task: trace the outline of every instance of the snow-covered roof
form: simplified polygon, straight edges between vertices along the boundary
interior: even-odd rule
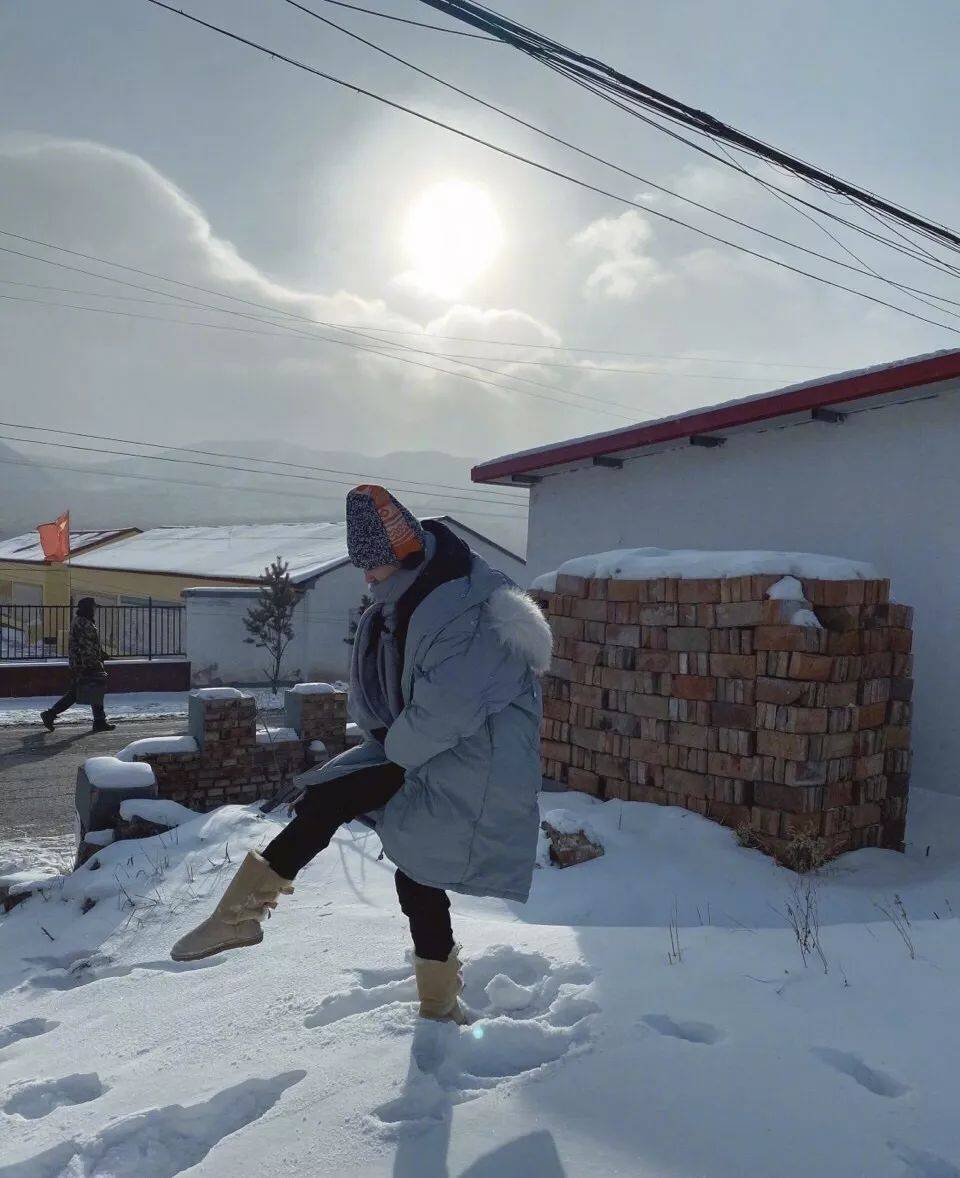
[[[761,428],[774,419],[811,412],[829,407],[842,411],[845,406],[869,398],[880,398],[911,389],[960,378],[960,350],[946,350],[837,374],[613,430],[562,441],[496,458],[472,468],[472,481],[479,483],[510,483],[559,466],[586,461],[666,443],[686,440],[749,428]]]
[[[45,559],[37,531],[28,533],[0,541],[0,560],[33,563],[43,563]],[[70,545],[71,553],[77,554],[92,547],[110,542],[137,531],[131,528],[107,530],[75,531],[70,532]]]
[[[288,563],[291,579],[295,582],[305,581],[345,562],[347,558],[345,523],[308,523],[166,527],[151,529],[74,560],[73,566],[136,572],[151,572],[226,579],[259,579],[268,565],[278,556]]]
[[[291,580],[295,583],[305,582],[348,562],[345,523],[306,523],[169,527],[150,529],[73,560],[73,566],[133,572],[161,573],[221,579],[260,580],[267,565],[278,556],[288,563]],[[499,548],[497,544],[448,516],[438,518]]]

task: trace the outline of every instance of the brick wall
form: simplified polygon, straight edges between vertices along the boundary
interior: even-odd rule
[[[171,659],[161,660],[132,659],[108,661],[106,665],[108,674],[106,706],[109,712],[111,693],[159,691],[187,691],[190,686],[191,665],[188,661]],[[66,661],[52,661],[47,663],[33,662],[0,664],[0,697],[56,696],[65,693],[73,682],[73,676]]]
[[[543,775],[594,796],[681,806],[738,830],[741,838],[788,862],[799,835],[817,838],[828,857],[864,845],[903,849],[910,765],[912,609],[890,603],[888,581],[802,581],[803,599],[773,600],[767,594],[782,577],[772,575],[702,580],[591,580],[560,574],[555,593],[539,597],[555,636],[555,659],[544,684]],[[822,628],[791,623],[800,608],[814,613]]]
[[[294,726],[299,740],[257,743],[257,730],[264,731],[262,723],[258,724],[254,698],[208,699],[197,695],[191,696],[191,726],[198,745],[197,753],[164,753],[141,756],[135,759],[149,762],[154,771],[159,797],[174,800],[195,810],[206,811],[227,803],[244,804],[267,798],[317,760],[309,751],[310,742],[322,739],[330,757],[345,749],[346,697],[343,693],[299,696]]]

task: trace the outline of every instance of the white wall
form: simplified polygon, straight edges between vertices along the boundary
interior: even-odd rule
[[[915,607],[915,784],[960,794],[960,394],[948,390],[935,398],[853,414],[841,425],[806,423],[757,434],[732,435],[723,448],[705,449],[684,445],[665,453],[628,460],[621,470],[593,467],[545,477],[531,492],[528,576],[532,578],[577,555],[624,547],[654,546],[717,549],[788,549],[817,552],[871,561],[891,580],[894,598]]]
[[[262,682],[268,659],[264,652],[244,642],[247,635],[242,620],[256,597],[256,589],[226,588],[189,589],[183,594],[186,605],[187,651],[195,684]],[[345,641],[351,612],[359,606],[365,587],[362,573],[348,563],[322,575],[307,590],[293,617],[295,635],[283,662],[284,678],[304,680],[345,679],[349,669],[351,647]],[[483,558],[522,585],[527,580],[524,563],[454,525],[449,525]]]
[[[304,677],[309,680],[345,679],[348,673],[352,647],[345,642],[351,612],[358,608],[365,590],[365,584],[362,572],[348,563],[320,577],[306,596],[304,659]]]
[[[264,681],[262,652],[244,642],[247,634],[242,622],[246,612],[256,599],[256,590],[219,588],[186,591],[183,596],[186,608],[186,652],[191,664],[192,683],[197,686]]]
[[[472,533],[460,528],[454,523],[448,522],[448,526],[493,568],[500,570],[520,585],[525,585],[528,581],[526,565],[523,560],[503,551]]]

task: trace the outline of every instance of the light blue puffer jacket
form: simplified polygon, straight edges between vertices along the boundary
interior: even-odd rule
[[[368,765],[391,761],[406,768],[405,784],[384,808],[372,816],[387,857],[418,883],[465,893],[525,901],[530,890],[539,826],[541,688],[537,676],[549,667],[552,640],[549,628],[535,602],[474,553],[470,575],[439,585],[413,611],[407,633],[402,684],[404,706],[381,745],[372,738],[300,779],[312,788]]]

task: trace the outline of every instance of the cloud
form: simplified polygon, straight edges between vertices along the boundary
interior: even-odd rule
[[[590,223],[573,237],[572,244],[587,256],[600,258],[585,280],[584,288],[586,295],[604,299],[622,300],[631,298],[640,291],[646,292],[666,279],[666,275],[647,249],[653,239],[653,232],[647,218],[637,210],[630,209],[617,217],[604,217]]]
[[[0,139],[0,225],[13,231],[205,288],[206,293],[4,238],[0,244],[105,278],[5,254],[4,278],[33,286],[0,285],[0,294],[98,308],[90,312],[7,301],[0,331],[8,375],[23,389],[24,421],[61,420],[67,428],[86,428],[172,442],[190,438],[296,438],[300,444],[375,452],[425,446],[472,454],[493,452],[508,443],[503,416],[488,410],[511,404],[513,436],[536,437],[538,404],[467,381],[468,370],[440,361],[450,376],[418,366],[434,362],[418,353],[425,325],[378,296],[352,290],[328,274],[313,290],[298,289],[269,274],[220,234],[195,200],[140,156],[98,143],[20,135]],[[487,326],[537,339],[560,339],[550,327],[519,309],[452,308],[432,323],[461,323],[465,335]],[[113,284],[108,277],[119,277],[135,287]],[[444,344],[435,350],[469,350]],[[42,285],[81,293],[38,289]]]

